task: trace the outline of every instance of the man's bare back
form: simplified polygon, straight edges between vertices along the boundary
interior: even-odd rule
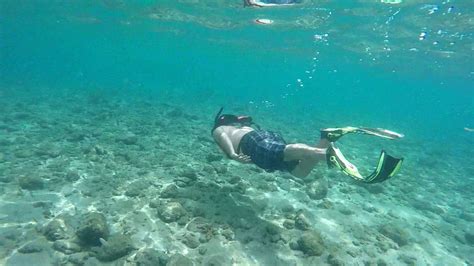
[[[238,150],[239,144],[243,136],[248,133],[255,130],[251,127],[245,126],[241,127],[229,126],[220,126],[213,131],[213,136],[221,148],[226,146],[225,145],[227,140],[226,138],[219,138],[222,134],[226,135],[232,144],[233,152],[238,153]],[[227,151],[225,151],[228,155]],[[231,153],[229,154],[232,154],[232,150]]]

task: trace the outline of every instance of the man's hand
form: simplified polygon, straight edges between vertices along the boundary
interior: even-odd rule
[[[250,156],[242,154],[236,154],[236,153],[231,156],[232,159],[238,161],[242,163],[251,163],[251,159]]]

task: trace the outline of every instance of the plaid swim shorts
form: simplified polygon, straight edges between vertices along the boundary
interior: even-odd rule
[[[277,133],[263,130],[255,130],[248,133],[243,136],[239,145],[241,153],[250,156],[253,163],[268,172],[272,172],[276,170],[285,171],[292,171],[298,163],[297,161],[290,161],[288,162],[284,161],[284,150],[286,146],[286,143],[282,136]]]

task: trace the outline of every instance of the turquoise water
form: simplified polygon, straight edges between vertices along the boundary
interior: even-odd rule
[[[137,3],[115,0],[97,1],[0,1],[0,166],[2,198],[0,202],[0,263],[15,265],[37,262],[43,264],[75,262],[76,256],[81,263],[136,262],[146,249],[155,255],[166,250],[169,264],[179,265],[176,256],[180,253],[197,265],[218,261],[214,265],[314,265],[343,263],[361,265],[407,264],[426,265],[470,265],[474,259],[471,252],[474,240],[472,187],[474,179],[474,132],[467,130],[474,128],[473,4],[468,1],[405,1],[400,4],[386,4],[376,0],[340,1],[306,1],[294,7],[260,8],[244,7],[242,1],[141,1]],[[319,166],[307,180],[294,179],[283,173],[263,173],[248,165],[240,165],[224,160],[209,135],[215,113],[223,105],[228,112],[251,115],[262,127],[281,132],[289,142],[316,143],[320,128],[350,125],[387,128],[405,134],[405,138],[393,142],[361,136],[341,140],[341,150],[367,173],[382,148],[406,160],[399,175],[375,189],[359,185],[336,171]],[[90,210],[102,213],[112,235],[125,235],[133,247],[113,259],[76,240],[81,222]],[[302,209],[310,223],[310,232],[319,231],[326,247],[321,255],[314,256],[292,246],[306,230],[284,227],[284,219],[295,220]],[[187,214],[182,222],[164,222],[159,209],[157,216],[152,204],[169,184],[176,184],[180,192],[158,205],[180,202]],[[207,241],[198,241],[198,247],[190,244],[186,224],[201,216],[217,230]],[[63,238],[48,238],[44,228],[54,220],[63,219],[68,229]],[[305,191],[323,178],[330,192],[322,199],[310,199]],[[62,252],[57,241],[70,241],[79,247]],[[273,19],[272,25],[258,25],[254,19]],[[37,248],[34,252],[20,251],[26,244]],[[216,194],[218,199],[194,196],[200,192],[205,195]],[[235,222],[235,217],[245,220],[253,226]],[[284,206],[292,205],[293,212],[285,213]],[[407,236],[406,244],[394,235]],[[276,225],[279,238],[269,228]],[[239,194],[239,183],[248,191]],[[137,186],[138,194],[128,190]]]

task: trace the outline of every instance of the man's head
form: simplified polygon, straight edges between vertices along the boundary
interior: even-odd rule
[[[242,126],[245,125],[250,126],[253,122],[252,123],[252,118],[249,116],[238,116],[230,114],[222,114],[223,108],[222,106],[221,108],[215,117],[213,129],[210,131],[212,132],[218,127],[222,126],[231,125],[238,125]]]

